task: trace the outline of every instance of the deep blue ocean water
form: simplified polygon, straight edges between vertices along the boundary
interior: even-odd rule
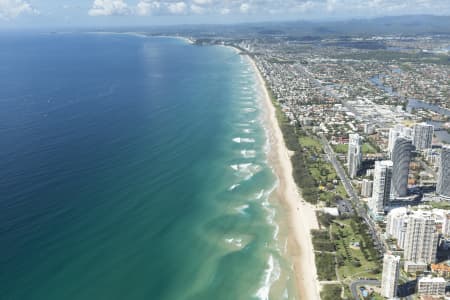
[[[173,38],[151,38],[114,34],[52,34],[2,33],[0,37],[0,299],[200,299],[269,299],[291,298],[292,282],[282,270],[290,265],[282,259],[277,239],[278,228],[274,222],[276,210],[267,199],[276,180],[266,161],[266,136],[260,120],[259,89],[249,63],[234,51],[224,47],[198,47]]]

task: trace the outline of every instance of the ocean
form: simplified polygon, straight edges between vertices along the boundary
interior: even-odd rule
[[[43,33],[2,33],[0,39],[0,299],[52,300],[89,299],[186,299],[191,300],[232,299],[296,299],[291,264],[286,257],[286,237],[279,225],[283,215],[276,202],[268,197],[278,182],[267,160],[268,142],[262,119],[261,90],[249,61],[230,48],[219,46],[195,46],[176,38],[149,38],[131,34]]]

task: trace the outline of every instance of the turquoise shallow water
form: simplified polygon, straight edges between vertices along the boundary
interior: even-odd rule
[[[244,58],[226,47],[196,47],[174,38],[145,38],[123,35],[71,34],[2,34],[0,48],[0,228],[0,299],[269,299],[291,298],[292,284],[289,279],[289,265],[280,254],[276,209],[267,198],[276,181],[266,161],[267,148],[259,104],[259,89],[249,64]]]

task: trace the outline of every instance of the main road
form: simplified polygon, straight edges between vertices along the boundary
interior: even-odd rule
[[[374,223],[368,216],[366,209],[363,203],[361,203],[360,199],[352,186],[351,181],[348,177],[345,171],[339,161],[337,160],[336,155],[325,136],[323,134],[319,134],[321,142],[323,146],[324,150],[342,182],[346,191],[350,198],[354,206],[357,213],[365,222],[368,226],[372,237],[373,238],[378,251],[382,254],[385,252],[385,247],[380,236],[379,236]]]

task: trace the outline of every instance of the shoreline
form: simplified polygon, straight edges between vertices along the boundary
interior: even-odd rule
[[[304,201],[294,180],[292,173],[291,153],[286,147],[283,136],[276,117],[276,110],[271,99],[264,80],[253,58],[246,54],[258,79],[258,83],[263,90],[264,102],[263,104],[264,116],[263,120],[267,126],[268,137],[270,146],[268,157],[269,162],[278,179],[279,183],[277,187],[270,196],[272,200],[278,201],[285,207],[288,218],[288,253],[293,264],[293,269],[298,294],[301,300],[320,300],[320,286],[317,275],[314,252],[312,242],[312,238],[310,233],[311,229],[318,229],[318,224],[314,206]]]
[[[269,150],[267,156],[269,164],[278,180],[278,186],[271,192],[269,200],[280,203],[287,217],[287,259],[291,262],[295,278],[296,296],[301,300],[320,300],[320,293],[321,287],[318,279],[311,233],[311,229],[319,229],[316,213],[316,206],[306,202],[302,197],[301,192],[294,180],[291,158],[292,154],[286,146],[283,135],[276,116],[276,109],[269,94],[265,81],[254,59],[240,49],[232,45],[218,45],[228,48],[238,54],[243,54],[249,62],[257,78],[257,84],[262,90],[264,99],[262,104],[263,114],[263,121],[265,124],[269,146]]]

